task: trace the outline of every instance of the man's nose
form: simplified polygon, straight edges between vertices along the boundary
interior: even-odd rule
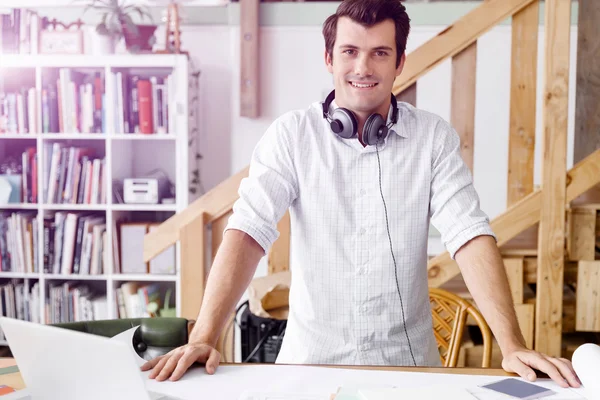
[[[358,76],[363,77],[372,75],[372,71],[371,64],[369,57],[366,55],[362,55],[358,57],[357,58],[355,64],[355,69],[354,73]]]

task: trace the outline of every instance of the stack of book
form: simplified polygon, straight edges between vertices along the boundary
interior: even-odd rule
[[[36,214],[29,212],[16,212],[12,213],[2,212],[0,215],[0,264],[2,272],[35,273],[39,272],[38,259],[38,226]]]
[[[43,183],[46,203],[71,204],[106,204],[106,159],[95,157],[95,149],[80,147],[66,147],[61,143],[44,143],[44,168],[45,174]]]
[[[38,40],[41,29],[47,24],[47,18],[41,18],[34,12],[24,9],[0,9],[0,54],[37,54],[38,44]]]

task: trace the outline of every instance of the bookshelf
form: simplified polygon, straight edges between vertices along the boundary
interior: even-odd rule
[[[0,267],[0,286],[13,282],[25,285],[24,291],[37,290],[38,304],[28,311],[30,317],[37,312],[41,323],[51,323],[46,305],[51,292],[64,284],[85,285],[102,301],[102,296],[106,296],[104,311],[97,314],[110,319],[120,317],[117,289],[124,283],[152,284],[163,300],[166,291],[171,290],[170,304],[180,316],[180,250],[177,244],[174,248],[175,268],[171,274],[128,273],[115,270],[116,235],[120,233],[118,221],[148,221],[158,223],[187,207],[189,199],[189,168],[193,150],[189,149],[190,115],[190,63],[186,55],[141,55],[119,54],[96,57],[85,55],[36,55],[7,54],[0,56],[0,163],[12,156],[24,161],[30,175],[23,174],[21,181],[29,190],[21,193],[21,203],[0,204],[1,215],[31,215],[21,226],[24,234],[38,239],[30,239],[32,259],[18,255],[22,260],[20,272]],[[45,220],[51,221],[57,213],[76,214],[78,223],[85,216],[100,219],[98,232],[98,239],[96,274],[64,273],[66,260],[61,259],[58,270],[48,263],[48,245],[44,240],[48,231]],[[171,201],[164,204],[124,204],[118,194],[123,178],[139,178],[155,170],[167,176],[171,184]],[[151,97],[161,108],[152,109],[152,115],[142,121],[140,87],[130,83],[131,77],[153,83]],[[27,94],[14,114],[11,129],[7,129],[6,106],[6,95],[3,103],[2,92]],[[58,174],[61,168],[53,160],[55,146],[62,155],[61,160],[75,160],[73,165],[63,167],[64,182],[50,177],[53,170]],[[49,111],[48,84],[54,84],[61,95],[55,103],[63,108]],[[78,182],[85,182],[83,170],[86,164],[95,166],[86,170],[92,188],[81,194],[82,188],[77,188]],[[132,89],[139,89],[135,123],[130,117],[135,107],[131,104]],[[151,117],[156,127],[151,133],[140,133],[142,122],[146,124]],[[49,112],[59,116],[59,132],[51,128]],[[52,179],[58,193],[49,201]],[[61,93],[60,82],[74,82],[74,86],[64,86]],[[27,117],[19,119],[25,104]],[[0,289],[0,303],[4,302],[4,293]],[[67,269],[74,270],[75,259]],[[29,151],[29,159],[20,158]],[[94,97],[102,91],[102,99]],[[90,150],[90,157],[82,159]]]

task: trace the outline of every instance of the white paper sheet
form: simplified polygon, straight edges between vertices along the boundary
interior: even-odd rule
[[[374,385],[386,385],[404,388],[425,388],[434,384],[438,386],[461,387],[473,390],[475,396],[482,394],[477,386],[493,382],[506,377],[423,373],[382,371],[283,365],[246,365],[236,366],[220,366],[214,375],[207,375],[203,367],[194,367],[177,382],[148,380],[148,389],[158,391],[184,399],[215,398],[226,400],[242,400],[245,393],[264,394],[282,394],[312,396],[316,399],[326,400],[342,386],[367,387]],[[581,393],[576,389],[563,389],[550,380],[537,380],[536,383],[556,391],[560,396],[547,397],[546,400],[573,399],[583,399]],[[479,400],[496,400],[502,397],[484,397]],[[289,400],[295,400],[293,396]]]
[[[127,347],[131,350],[132,355],[134,356],[137,366],[141,367],[146,361],[138,355],[134,348],[133,343],[133,337],[135,332],[139,326],[138,325],[116,335],[110,339],[122,342],[128,345]]]
[[[456,387],[451,387],[435,385],[427,387],[413,388],[374,389],[362,389],[358,391],[358,400],[385,400],[408,399],[433,399],[456,400],[478,400],[464,388]]]

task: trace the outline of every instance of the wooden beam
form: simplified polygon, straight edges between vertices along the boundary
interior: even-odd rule
[[[207,268],[205,260],[205,250],[206,246],[205,229],[205,216],[203,213],[198,219],[182,227],[181,231],[181,304],[180,311],[181,317],[189,319],[196,320],[200,309],[205,287],[205,272]]]
[[[404,69],[401,75],[397,77],[392,90],[395,95],[399,94],[436,66],[448,58],[457,54],[476,41],[481,35],[535,1],[540,0],[490,0],[484,2],[430,40],[407,55]]]
[[[408,103],[416,107],[417,101],[417,82],[414,82],[413,84],[397,95],[397,100],[399,101]]]
[[[566,183],[566,167],[568,118],[568,98],[571,0],[545,0],[545,82],[543,108],[544,156],[542,172],[542,192],[538,253],[538,267],[535,338],[535,349],[550,356],[561,357],[564,266]]]
[[[475,126],[476,75],[477,49],[477,42],[474,42],[452,58],[452,81],[451,104],[451,123],[456,130],[460,138],[461,146],[461,155],[463,160],[473,173],[474,132]]]
[[[519,304],[515,306],[515,310],[518,322],[525,340],[526,346],[529,349],[533,349],[534,339],[534,320],[535,306],[532,304]]]
[[[217,219],[230,211],[233,205],[238,198],[238,189],[242,179],[248,176],[249,171],[249,167],[247,167],[227,179],[195,201],[181,212],[176,214],[165,221],[155,230],[144,237],[144,260],[146,262],[179,240],[180,230],[183,226],[188,224],[200,217],[201,215],[206,214],[205,219],[206,223],[211,222]]]
[[[542,189],[535,191],[517,203],[510,207],[503,213],[491,221],[491,227],[498,239],[498,246],[501,246],[521,232],[539,222],[540,217]],[[597,150],[585,159],[575,165],[566,176],[566,202],[571,201],[600,182],[600,150]],[[437,288],[460,273],[457,265],[450,257],[447,251],[429,260],[428,265],[429,286]]]
[[[240,49],[241,53],[240,64],[241,73],[240,90],[240,115],[243,117],[256,118],[260,115],[259,108],[259,8],[260,0],[240,0]]]
[[[288,210],[278,224],[279,237],[273,244],[269,252],[268,259],[268,273],[271,274],[284,271],[289,270],[290,248],[290,235],[291,231],[289,210]]]
[[[507,196],[507,205],[510,206],[532,192],[534,188],[534,160],[536,121],[537,59],[539,19],[539,2],[535,1],[513,16],[512,23],[511,87],[510,98],[510,121]]]
[[[513,258],[503,258],[503,260],[508,279],[512,297],[514,304],[523,304],[524,298],[524,257],[515,257]]]

